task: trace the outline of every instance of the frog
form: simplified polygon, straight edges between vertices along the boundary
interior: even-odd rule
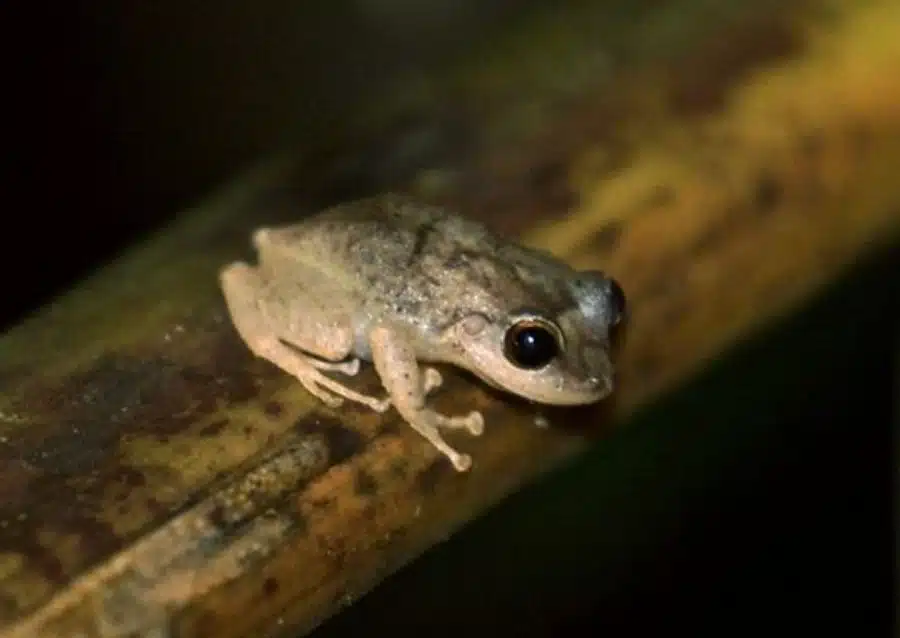
[[[233,327],[251,352],[296,379],[307,391],[333,409],[350,400],[382,414],[394,406],[399,416],[463,473],[471,468],[472,458],[447,444],[441,431],[462,430],[479,437],[485,429],[481,411],[450,415],[429,407],[427,399],[444,381],[438,366],[456,366],[493,388],[544,406],[575,406],[599,402],[613,393],[615,372],[611,352],[612,334],[626,316],[626,298],[620,283],[602,270],[578,270],[550,253],[506,238],[483,223],[447,207],[401,193],[383,193],[333,205],[288,224],[263,226],[250,234],[258,262],[234,261],[219,269],[219,283]],[[383,397],[360,393],[345,382],[359,373],[362,361],[373,366],[386,393]]]

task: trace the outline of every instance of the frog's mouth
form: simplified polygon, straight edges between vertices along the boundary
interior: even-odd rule
[[[487,385],[497,391],[504,394],[514,394],[531,403],[554,406],[574,406],[590,404],[605,399],[613,392],[615,383],[612,373],[607,373],[576,383],[572,383],[541,391],[541,384],[523,384],[522,390],[507,383],[502,384],[492,379],[485,373],[480,371],[473,373]]]
[[[575,406],[591,404],[605,399],[613,392],[614,382],[611,376],[605,375],[601,377],[592,378],[583,382],[553,391],[536,398],[537,402],[547,405],[563,406]]]
[[[479,371],[474,371],[473,374],[481,381],[493,389],[502,392],[508,392],[505,388],[486,374]]]

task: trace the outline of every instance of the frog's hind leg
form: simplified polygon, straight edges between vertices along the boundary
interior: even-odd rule
[[[339,372],[347,376],[355,376],[360,371],[360,362],[358,358],[351,359],[346,361],[328,361],[316,357],[304,355],[309,359],[309,363],[319,370]]]
[[[287,340],[278,326],[273,326],[259,305],[265,299],[265,286],[254,269],[245,263],[235,262],[223,268],[220,274],[220,282],[224,297],[237,332],[256,356],[266,359],[300,381],[309,392],[331,407],[338,407],[346,399],[363,404],[378,412],[385,412],[390,406],[390,399],[380,399],[359,393],[328,377],[322,371],[334,370],[354,375],[360,366],[358,361],[326,361],[301,352],[303,344],[296,344],[299,349],[286,345],[285,341],[293,344],[297,337]],[[329,353],[329,344],[318,343],[318,350]],[[311,341],[315,341],[317,335],[311,335]]]

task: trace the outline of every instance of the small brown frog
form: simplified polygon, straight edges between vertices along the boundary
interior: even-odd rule
[[[452,462],[459,472],[471,467],[471,458],[454,450],[442,439],[439,428],[464,429],[477,436],[483,432],[483,416],[478,412],[449,417],[426,406],[426,395],[442,383],[440,372],[419,362],[449,363],[471,371],[490,385],[538,403],[554,405],[588,404],[605,398],[613,389],[613,368],[609,355],[610,330],[625,316],[625,297],[619,284],[599,271],[578,272],[553,256],[501,239],[481,224],[405,196],[387,194],[336,206],[290,226],[256,230],[252,239],[260,259],[256,268],[239,261],[222,268],[220,282],[234,326],[252,351],[298,379],[308,391],[333,408],[348,398],[383,413],[393,404],[404,419]],[[389,396],[378,398],[358,393],[324,373],[332,371],[353,377],[360,369],[360,360],[372,361]]]

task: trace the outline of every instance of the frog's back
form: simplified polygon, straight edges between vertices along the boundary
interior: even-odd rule
[[[483,225],[437,206],[426,204],[406,196],[388,194],[339,205],[290,226],[268,232],[269,257],[301,260],[328,274],[339,277],[374,304],[391,305],[399,314],[414,317],[426,304],[433,318],[448,321],[461,313],[472,311],[495,314],[507,305],[534,305],[556,307],[571,303],[561,282],[572,272],[568,267],[551,256],[504,240],[491,232]]]
[[[363,199],[335,206],[292,225],[267,231],[267,241],[274,252],[320,263],[327,268],[344,268],[357,272],[372,268],[379,269],[383,277],[401,268],[412,267],[426,252],[435,250],[435,244],[482,244],[486,241],[493,243],[497,241],[481,224],[459,217],[440,207],[424,204],[407,196],[388,194]]]

